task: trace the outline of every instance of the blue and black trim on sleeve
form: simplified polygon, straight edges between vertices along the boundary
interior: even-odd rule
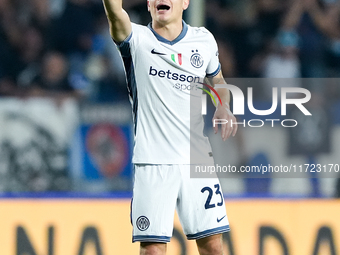
[[[115,42],[117,45],[121,53],[124,65],[128,87],[129,96],[132,102],[133,113],[134,127],[134,131],[136,135],[137,125],[137,114],[138,106],[137,87],[135,73],[134,65],[131,53],[130,40],[132,37],[132,32],[124,41],[120,42],[119,43]]]
[[[187,237],[188,240],[195,240],[203,238],[214,235],[223,233],[231,231],[230,230],[229,224],[225,226],[219,227],[204,231],[194,234],[188,234]]]
[[[132,31],[129,36],[123,41],[122,42],[118,42],[114,41],[120,51],[122,55],[122,57],[128,57],[130,54],[130,45],[129,43],[132,37]]]
[[[221,70],[221,66],[220,63],[217,69],[217,70],[210,74],[206,74],[206,77],[211,78],[216,76]]]

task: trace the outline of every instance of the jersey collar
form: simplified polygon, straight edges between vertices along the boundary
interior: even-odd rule
[[[152,27],[151,23],[148,24],[148,28],[152,31],[156,38],[161,42],[166,43],[170,45],[173,45],[183,39],[187,33],[188,29],[188,25],[182,20],[183,29],[182,30],[180,34],[177,38],[172,41],[170,41],[159,35]]]

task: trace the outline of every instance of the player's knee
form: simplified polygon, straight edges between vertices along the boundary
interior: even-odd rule
[[[215,235],[200,239],[196,241],[200,255],[223,255],[223,252],[222,235],[220,234],[216,235]]]
[[[155,243],[143,242],[141,243],[140,244],[140,255],[165,255],[166,253],[166,243]]]

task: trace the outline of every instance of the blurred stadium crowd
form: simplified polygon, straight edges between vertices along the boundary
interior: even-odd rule
[[[47,97],[60,102],[68,98],[94,103],[126,102],[128,99],[122,62],[109,34],[108,26],[101,0],[0,0],[0,97],[28,98],[33,97]],[[330,0],[207,0],[205,8],[206,14],[205,26],[214,34],[218,43],[223,73],[226,78],[238,77],[281,78],[340,78],[340,1]],[[147,25],[151,20],[146,4],[146,0],[125,0],[124,7],[129,13],[132,21]],[[336,83],[327,86],[314,85],[311,89],[322,93],[327,99],[336,101],[340,99],[340,86]],[[258,98],[264,97],[261,93],[254,93]]]
[[[31,96],[44,96],[56,98],[60,100],[66,97],[84,98],[93,101],[107,102],[127,97],[124,87],[124,75],[121,62],[109,36],[106,19],[101,1],[81,0],[32,0],[26,1],[0,0],[0,95],[24,97]]]
[[[21,96],[58,94],[62,93],[66,96],[84,97],[96,101],[111,101],[126,97],[122,65],[108,33],[107,23],[100,0],[0,0],[0,96]],[[206,0],[206,26],[215,36],[219,44],[224,77],[262,77],[269,78],[326,77],[340,77],[340,5],[337,0],[294,0],[290,1],[274,0]],[[134,0],[123,2],[133,21],[145,24],[150,22],[145,0]]]
[[[0,0],[0,96],[49,96],[61,98],[70,96],[98,102],[126,99],[123,68],[117,52],[108,33],[107,23],[101,1],[97,0]],[[206,27],[214,34],[219,44],[220,55],[224,77],[253,77],[276,78],[319,77],[340,77],[340,3],[336,0],[211,0],[206,2]],[[150,19],[145,0],[123,1],[133,21],[148,25]],[[339,89],[335,88],[329,95],[339,97]]]

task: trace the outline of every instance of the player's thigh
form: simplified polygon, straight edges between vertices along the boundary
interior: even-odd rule
[[[133,196],[131,211],[131,218],[133,226],[133,241],[148,242],[168,242],[171,238],[173,227],[173,221],[180,181],[176,177],[176,173],[170,165],[135,165]]]
[[[222,189],[219,180],[216,178],[190,178],[190,174],[183,178],[183,180],[181,185],[177,207],[178,212],[183,229],[188,239],[198,239],[217,234],[229,231],[229,223],[226,212]]]

